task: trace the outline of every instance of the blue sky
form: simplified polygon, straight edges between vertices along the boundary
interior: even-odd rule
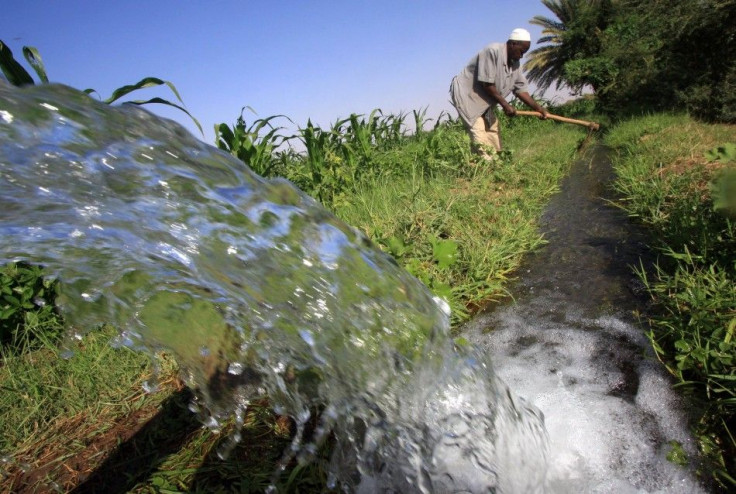
[[[195,0],[101,1],[86,0],[10,0],[4,5],[0,23],[0,37],[27,68],[20,49],[26,44],[39,49],[51,80],[81,89],[94,88],[105,98],[116,88],[150,75],[174,82],[188,109],[204,127],[204,138],[185,115],[158,105],[147,105],[149,110],[178,121],[206,142],[212,144],[214,123],[234,123],[244,105],[252,107],[258,115],[246,111],[246,121],[278,114],[290,117],[296,126],[304,126],[309,118],[323,128],[352,113],[367,114],[378,107],[385,113],[426,109],[429,118],[452,109],[447,91],[451,80],[473,54],[489,42],[505,40],[513,27],[525,27],[531,32],[533,49],[542,31],[528,22],[534,15],[553,16],[540,0],[372,0],[314,1]],[[157,96],[175,100],[167,88],[158,88],[130,95],[136,99]],[[548,92],[547,98],[565,98]]]

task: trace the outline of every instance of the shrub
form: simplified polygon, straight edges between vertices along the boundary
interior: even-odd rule
[[[22,262],[4,264],[0,269],[0,343],[12,351],[20,350],[27,347],[33,340],[37,339],[36,331],[40,329],[49,332],[53,336],[58,336],[61,332],[61,326],[58,322],[58,316],[55,306],[58,285],[57,281],[45,278],[43,267]]]

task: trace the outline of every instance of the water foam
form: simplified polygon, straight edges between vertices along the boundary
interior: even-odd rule
[[[653,356],[641,331],[623,318],[615,315],[591,317],[572,306],[560,307],[544,298],[532,297],[477,319],[465,335],[489,354],[500,378],[542,411],[550,441],[549,488],[551,492],[632,493],[705,493],[690,470],[682,468],[667,460],[672,441],[679,443],[691,458],[697,458],[696,446],[688,431],[682,404]]]

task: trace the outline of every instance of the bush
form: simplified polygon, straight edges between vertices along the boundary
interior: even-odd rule
[[[45,278],[42,267],[22,262],[6,264],[0,268],[0,343],[4,349],[13,352],[28,347],[38,336],[37,331],[41,328],[52,336],[58,336],[62,331],[55,305],[58,285],[57,281]]]

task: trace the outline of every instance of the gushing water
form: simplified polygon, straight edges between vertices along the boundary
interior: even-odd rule
[[[574,164],[559,193],[553,197],[542,219],[542,229],[549,244],[526,259],[519,282],[512,287],[516,301],[478,316],[465,327],[464,335],[492,357],[497,374],[519,394],[526,397],[543,411],[550,441],[549,487],[552,492],[617,493],[659,492],[688,494],[704,492],[690,471],[667,460],[675,445],[687,454],[691,462],[697,463],[697,448],[688,431],[683,402],[675,393],[662,365],[657,361],[642,330],[633,323],[631,312],[643,307],[636,294],[641,289],[630,267],[647,261],[646,249],[641,248],[642,232],[637,231],[622,212],[604,202],[612,170],[604,148],[598,146]]]
[[[235,159],[196,140],[176,124],[131,106],[111,108],[65,86],[47,85],[19,90],[0,83],[0,262],[23,260],[44,265],[50,275],[63,281],[59,304],[73,332],[81,334],[100,323],[112,323],[121,330],[118,342],[150,352],[163,347],[175,354],[191,387],[199,391],[209,426],[216,428],[226,416],[240,416],[251,398],[267,392],[277,412],[294,417],[298,432],[289,453],[307,462],[328,433],[334,433],[337,443],[330,468],[331,482],[345,489],[366,492],[542,492],[546,489],[547,437],[540,411],[516,396],[495,376],[488,357],[471,345],[457,348],[448,333],[448,307],[361,235],[285,181],[260,179]],[[305,441],[300,435],[315,409],[322,409],[315,436]]]

